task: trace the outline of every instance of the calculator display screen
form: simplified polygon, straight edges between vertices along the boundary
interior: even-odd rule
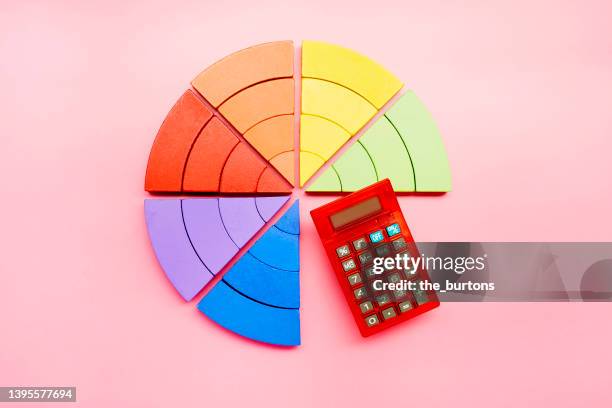
[[[330,219],[332,226],[336,229],[340,228],[352,222],[376,213],[382,209],[381,203],[378,197],[374,196],[359,203],[337,212],[331,215]]]

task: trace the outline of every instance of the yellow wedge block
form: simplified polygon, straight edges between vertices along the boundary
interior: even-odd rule
[[[354,51],[340,46],[318,41],[304,41],[302,45],[302,77],[325,79],[350,89],[365,98],[379,110],[402,87],[402,83],[398,78],[376,62]]]
[[[316,116],[320,116],[334,122],[344,128],[352,135],[356,133],[376,114],[377,110],[366,100],[362,97],[346,88],[330,82],[314,79],[302,78],[302,113]]]
[[[345,143],[350,139],[351,135],[342,127],[333,122],[321,117],[304,114],[301,116],[300,129],[300,184],[302,187],[322,165]],[[316,155],[316,159],[307,154],[304,153],[308,153]]]

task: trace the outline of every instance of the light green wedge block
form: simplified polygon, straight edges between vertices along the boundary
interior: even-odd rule
[[[408,91],[352,146],[342,155],[305,190],[309,192],[330,192],[339,191],[348,192],[357,190],[388,177],[392,182],[396,192],[446,192],[451,190],[451,176],[447,157],[443,143],[434,121],[425,107],[412,91]]]
[[[313,192],[350,191],[354,191],[371,184],[377,181],[376,171],[364,147],[357,141],[331,166],[318,178],[312,184],[306,191]],[[340,178],[341,189],[330,189],[337,185],[333,181],[334,177]]]
[[[446,192],[451,191],[452,184],[450,170],[447,155],[440,134],[434,121],[424,105],[412,91],[407,91],[384,115],[390,120],[401,135],[410,155],[414,169],[416,184],[416,192]]]

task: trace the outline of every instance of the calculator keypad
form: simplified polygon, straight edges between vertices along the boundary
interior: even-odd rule
[[[403,236],[399,223],[391,223],[378,230],[372,231],[364,236],[358,236],[337,248],[336,252],[342,267],[346,274],[346,281],[353,292],[354,297],[367,327],[371,327],[392,319],[403,313],[413,310],[430,301],[428,294],[418,286],[419,281],[414,282],[418,285],[416,290],[406,290],[399,285],[404,280],[414,280],[418,273],[413,273],[413,268],[386,270],[381,274],[375,273],[373,263],[375,258],[395,257],[396,254],[408,253],[409,257],[407,239]],[[380,281],[390,284],[397,284],[397,288],[384,290],[377,290],[373,282]]]

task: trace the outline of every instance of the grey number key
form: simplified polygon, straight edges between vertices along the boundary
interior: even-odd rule
[[[371,327],[376,325],[380,323],[376,314],[375,314],[365,318],[365,321],[368,327]]]
[[[349,275],[347,278],[351,286],[353,286],[357,284],[362,282],[361,276],[359,273],[356,273]]]

